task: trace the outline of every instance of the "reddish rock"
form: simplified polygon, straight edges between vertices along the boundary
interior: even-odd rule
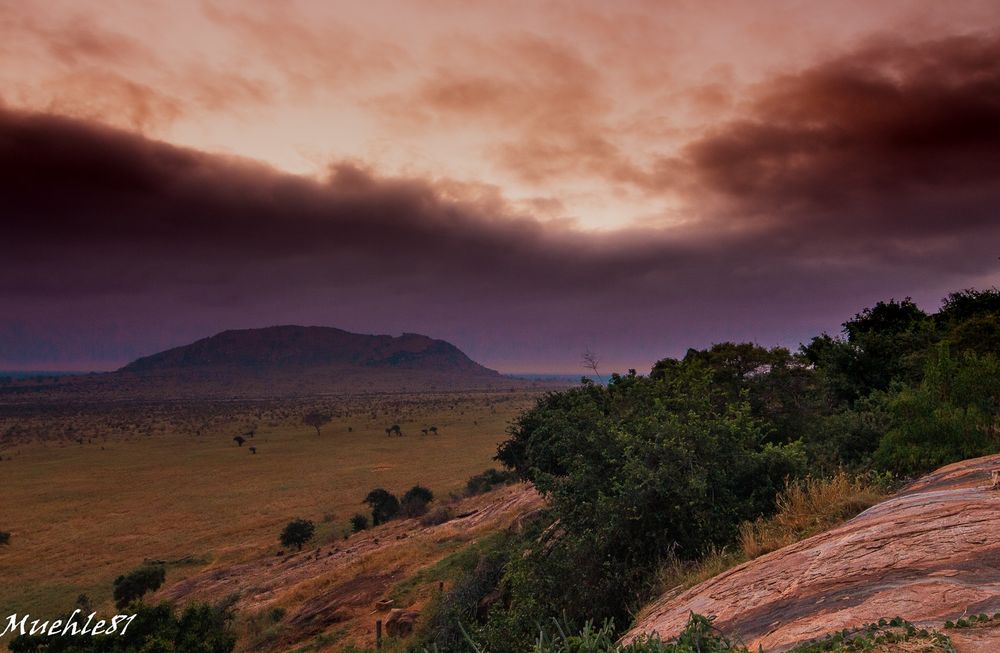
[[[666,597],[650,606],[625,639],[654,632],[667,639],[682,630],[690,612],[716,616],[716,624],[727,635],[740,638],[754,651],[759,645],[769,652],[781,652],[801,642],[844,628],[853,628],[882,617],[901,616],[919,625],[941,626],[944,621],[968,614],[1000,612],[1000,492],[991,489],[991,473],[1000,467],[1000,455],[953,464],[917,481],[892,498],[877,505],[839,527],[738,566],[679,595]],[[981,631],[955,642],[958,653],[973,653],[981,650],[1000,651],[1000,631]]]

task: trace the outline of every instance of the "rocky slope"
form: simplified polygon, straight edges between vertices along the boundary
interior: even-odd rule
[[[450,507],[454,518],[438,525],[425,526],[417,519],[394,520],[343,539],[276,556],[273,549],[250,561],[213,567],[165,587],[154,597],[185,603],[195,600],[213,602],[236,596],[234,607],[248,621],[241,634],[248,648],[259,651],[291,650],[321,641],[324,649],[337,650],[350,644],[368,648],[374,644],[374,623],[377,618],[387,622],[392,613],[377,611],[376,604],[387,599],[403,583],[409,581],[410,592],[398,593],[390,608],[417,619],[426,601],[438,591],[438,583],[415,575],[480,538],[507,528],[516,528],[544,505],[541,496],[530,485],[518,484],[459,501]],[[287,612],[284,617],[266,631],[268,613],[277,607]]]
[[[873,507],[839,527],[738,566],[679,595],[665,597],[648,608],[625,639],[654,632],[665,638],[679,633],[691,611],[717,617],[716,623],[726,634],[740,638],[754,650],[760,645],[768,652],[780,652],[800,643],[839,629],[856,627],[881,618],[899,615],[919,625],[937,626],[966,614],[1000,612],[1000,492],[991,488],[991,471],[1000,468],[1000,455],[949,465],[913,483],[896,496]],[[1000,650],[1000,628],[949,632],[959,653]]]

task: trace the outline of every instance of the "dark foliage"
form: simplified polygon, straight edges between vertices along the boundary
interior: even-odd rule
[[[352,532],[359,532],[368,528],[369,526],[368,516],[358,513],[351,517],[350,522],[351,524]]]
[[[469,478],[466,484],[466,494],[472,496],[484,493],[491,490],[497,486],[506,484],[517,480],[517,476],[514,472],[508,471],[502,471],[492,468]]]
[[[137,569],[127,574],[118,576],[113,583],[113,594],[117,608],[122,609],[139,599],[148,592],[157,590],[165,580],[165,568],[161,565],[148,565]]]
[[[415,517],[420,516],[426,513],[428,505],[433,499],[433,495],[432,491],[425,487],[417,485],[414,486],[404,494],[400,507],[402,514],[408,517]]]
[[[289,547],[293,546],[300,550],[308,542],[313,538],[315,531],[315,526],[313,522],[305,519],[294,519],[286,525],[279,537],[281,544]]]
[[[370,506],[372,517],[372,525],[375,526],[382,524],[396,516],[400,509],[400,504],[396,496],[382,488],[376,488],[369,492],[363,502]]]
[[[235,637],[227,631],[230,614],[226,610],[202,604],[191,604],[178,615],[168,603],[151,606],[140,604],[134,606],[135,618],[129,625],[121,624],[114,634],[97,636],[19,635],[9,643],[11,653],[231,653],[235,645]]]

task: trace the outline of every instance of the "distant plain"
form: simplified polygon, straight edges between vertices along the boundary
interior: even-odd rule
[[[280,528],[295,516],[315,521],[318,544],[342,538],[352,514],[366,511],[361,502],[368,490],[381,486],[399,494],[419,482],[441,497],[461,489],[468,477],[494,465],[492,458],[509,422],[539,396],[538,388],[497,391],[380,395],[256,402],[53,406],[50,411],[26,406],[0,408],[0,470],[3,480],[0,529],[12,532],[10,545],[0,549],[0,613],[56,614],[73,608],[77,595],[86,593],[95,608],[111,609],[112,579],[147,560],[165,560],[170,584],[210,565],[234,562],[277,551]],[[319,434],[301,421],[305,413],[319,408],[334,416]],[[388,437],[385,428],[400,425],[404,437]],[[232,438],[243,433],[247,441],[240,447]],[[438,435],[420,432],[436,425]]]

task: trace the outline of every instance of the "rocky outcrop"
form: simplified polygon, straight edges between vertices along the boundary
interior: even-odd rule
[[[629,640],[642,633],[657,633],[666,639],[679,633],[691,612],[716,616],[716,625],[726,634],[743,640],[754,651],[761,645],[767,652],[780,652],[800,643],[836,630],[855,627],[881,618],[899,615],[919,625],[937,626],[966,614],[993,613],[1000,610],[1000,492],[991,488],[991,473],[1000,467],[1000,455],[953,464],[917,481],[892,498],[873,507],[839,527],[740,565],[679,595],[662,599],[648,608],[625,638]],[[981,650],[1000,651],[1000,631],[977,631],[964,650],[970,653]],[[955,642],[958,652],[964,653],[961,636]]]
[[[412,630],[422,605],[385,600],[397,585],[480,537],[508,529],[520,515],[539,510],[544,500],[531,485],[515,484],[461,500],[453,506],[457,517],[443,524],[425,526],[417,519],[397,519],[337,541],[279,556],[263,551],[254,559],[233,564],[221,564],[189,576],[160,590],[151,597],[152,601],[168,600],[184,605],[194,602],[215,603],[232,596],[238,597],[233,607],[239,614],[262,614],[280,607],[287,612],[280,635],[253,649],[258,652],[295,650],[311,643],[317,635],[336,628],[338,648],[352,644],[361,648],[374,646],[374,620],[383,618],[386,634],[399,637]],[[431,581],[427,589],[440,592],[438,582]]]

